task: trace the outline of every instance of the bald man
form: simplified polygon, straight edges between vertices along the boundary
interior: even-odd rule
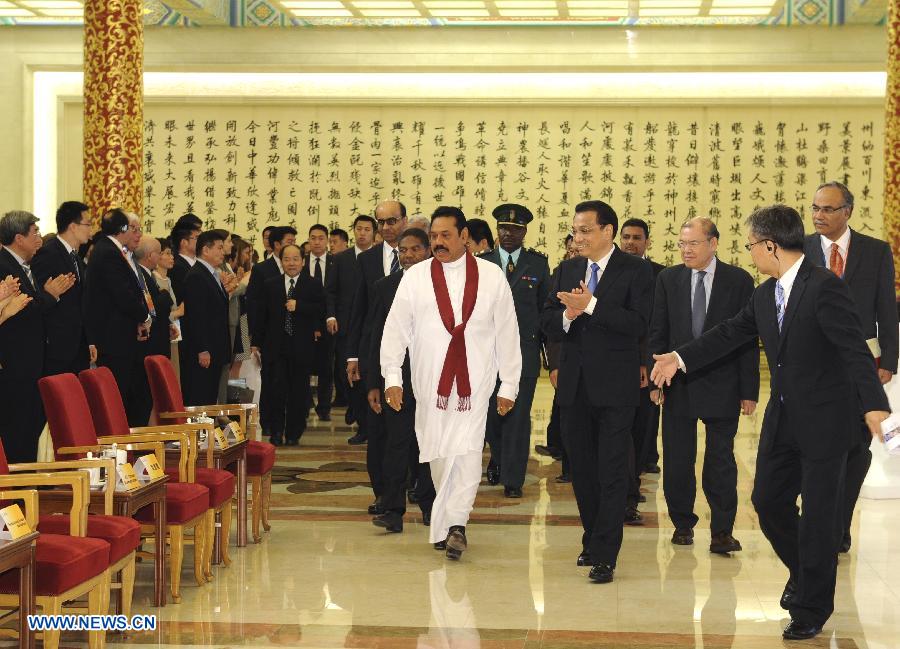
[[[401,271],[398,249],[400,235],[407,227],[406,207],[398,201],[384,201],[376,206],[374,214],[383,242],[357,255],[360,277],[353,303],[347,347],[347,375],[351,385],[360,380],[366,386],[367,371],[380,371],[379,367],[369,368],[367,361],[370,357],[368,346],[370,341],[375,297],[374,283],[379,279]],[[367,456],[367,467],[376,501],[367,509],[370,515],[379,515],[384,513],[381,503],[384,444],[384,433],[381,416],[374,413],[369,406],[364,389],[353,393],[362,396],[361,402],[353,403],[361,433],[365,432],[368,441]]]

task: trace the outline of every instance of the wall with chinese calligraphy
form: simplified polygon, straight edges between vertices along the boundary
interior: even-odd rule
[[[558,260],[576,203],[591,197],[611,203],[622,220],[635,215],[651,223],[652,257],[667,264],[677,262],[675,243],[679,224],[695,215],[714,217],[722,234],[720,257],[748,267],[749,257],[744,248],[743,220],[755,207],[781,201],[807,213],[817,184],[835,178],[847,183],[858,197],[852,224],[859,230],[881,236],[882,163],[880,149],[884,119],[879,105],[804,106],[561,105],[436,105],[182,104],[153,102],[146,105],[144,133],[145,228],[157,235],[165,235],[178,215],[191,210],[205,219],[209,227],[222,227],[258,241],[259,231],[268,224],[292,224],[304,233],[313,222],[347,228],[357,213],[371,214],[377,201],[392,198],[404,202],[410,214],[429,214],[438,204],[460,205],[469,216],[490,219],[491,209],[503,202],[525,203],[537,216],[528,233],[527,244]],[[80,136],[78,106],[72,104],[66,112],[66,150],[76,151]],[[79,177],[67,170],[66,182],[76,196]]]

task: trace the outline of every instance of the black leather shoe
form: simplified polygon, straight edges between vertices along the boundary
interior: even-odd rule
[[[284,443],[282,438],[283,437],[274,435],[270,437],[270,443],[274,446],[279,447],[277,446],[282,446]]]
[[[851,547],[852,541],[851,536],[849,532],[845,532],[843,536],[839,551],[842,553],[848,553]]]
[[[423,512],[422,515],[423,525],[426,526],[430,526],[431,518],[431,512],[429,511],[427,512]]]
[[[359,445],[367,443],[367,436],[362,435],[358,433],[348,439],[347,442],[350,445]]]
[[[490,463],[489,464],[486,471],[487,483],[490,485],[495,485],[499,484],[500,480],[500,466]]]
[[[519,487],[504,486],[504,496],[507,498],[522,498],[523,496],[522,489]]]
[[[433,544],[434,549],[438,551],[442,551],[446,549],[446,541],[440,541]]]
[[[299,441],[298,437],[293,439],[286,439],[285,441],[285,445],[288,446],[297,446],[299,445]]]
[[[589,574],[589,579],[595,583],[612,583],[614,576],[614,567],[601,563],[593,566]]]
[[[783,632],[783,638],[787,640],[804,640],[813,638],[822,631],[823,626],[821,625],[802,623],[792,619]]]
[[[624,519],[624,524],[631,526],[639,526],[643,525],[643,518],[639,511],[635,508],[628,507],[630,508],[626,508]]]
[[[316,410],[316,414],[319,420],[323,422],[331,422],[330,412],[326,411],[322,411]]]
[[[693,530],[688,528],[677,528],[673,534],[671,542],[676,545],[693,545]]]
[[[446,541],[446,555],[448,559],[458,560],[467,548],[467,539],[465,533],[465,528],[462,526],[451,526]]]
[[[407,491],[407,499],[410,504],[417,504],[418,500],[418,497],[416,493],[414,488]]]
[[[571,478],[569,474],[567,473],[563,473],[558,476],[555,480],[555,482],[563,484],[566,484],[571,483]]]
[[[401,533],[403,530],[403,523],[402,516],[395,513],[387,512],[372,518],[373,525],[383,528],[388,532],[393,533]]]
[[[791,579],[789,579],[785,586],[784,590],[779,602],[782,609],[789,610],[791,606],[794,602],[796,597],[797,591],[796,583]]]
[[[349,426],[349,425],[353,424],[356,420],[354,413],[351,407],[348,406],[346,411],[344,417],[345,424]]]
[[[577,558],[576,565],[580,567],[592,565],[590,555],[588,551],[582,551]]]
[[[646,464],[643,470],[644,473],[650,473],[657,474],[661,472],[660,467],[656,464]]]
[[[639,494],[638,498],[638,502],[641,503],[646,503],[647,501],[647,497],[643,494]]]
[[[534,448],[535,452],[540,455],[545,456],[555,457],[559,454],[559,450],[554,447],[540,445],[536,445]]]
[[[367,507],[368,514],[376,516],[381,515],[385,513],[380,496],[372,504]]]
[[[711,553],[723,554],[727,554],[732,552],[741,551],[742,547],[739,541],[734,538],[730,533],[720,533],[718,534],[714,534],[711,539],[710,550]]]

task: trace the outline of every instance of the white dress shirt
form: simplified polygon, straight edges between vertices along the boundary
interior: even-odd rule
[[[287,295],[290,288],[290,283],[293,279],[294,283],[295,292],[299,284],[299,273],[296,277],[291,277],[287,274],[283,274],[284,280],[285,295]]]
[[[585,277],[584,281],[586,286],[589,284],[592,273],[591,264],[596,263],[599,268],[597,275],[597,280],[598,284],[607,266],[615,247],[614,245],[607,254],[598,260],[588,258],[587,263]],[[584,312],[590,316],[592,314],[597,302],[596,297],[592,296]],[[568,333],[570,325],[573,321],[568,318],[564,308],[562,317],[563,319],[563,330]]]
[[[820,243],[823,250],[825,265],[831,271],[831,248],[833,243],[838,243],[839,252],[844,262],[845,270],[849,250],[849,246],[851,235],[851,231],[849,227],[845,229],[845,232],[834,242],[823,236],[820,236]]]
[[[324,253],[320,256],[316,256],[310,253],[310,260],[308,270],[309,276],[315,278],[315,272],[316,260],[320,260],[320,264],[321,270],[322,275],[321,280],[324,286],[325,279],[326,267],[326,253]]]
[[[394,257],[394,252],[395,248],[391,247],[387,242],[383,242],[382,246],[383,266],[384,277],[390,275],[392,262]],[[398,257],[398,263],[399,261],[399,255]]]
[[[179,252],[179,256],[185,260],[191,268],[192,267],[193,267],[197,261],[197,257],[190,257]]]

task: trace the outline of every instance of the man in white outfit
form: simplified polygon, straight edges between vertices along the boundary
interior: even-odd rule
[[[410,267],[400,283],[384,329],[392,333],[381,340],[381,369],[385,382],[385,403],[398,412],[402,407],[402,365],[408,349],[410,355],[412,384],[417,403],[415,422],[421,462],[429,462],[436,491],[431,520],[430,541],[449,558],[457,560],[468,546],[465,529],[481,477],[482,457],[487,411],[499,372],[498,412],[502,417],[514,407],[522,365],[517,320],[508,281],[499,266],[466,253],[468,234],[464,213],[456,207],[440,207],[432,214],[430,236],[433,258]]]

